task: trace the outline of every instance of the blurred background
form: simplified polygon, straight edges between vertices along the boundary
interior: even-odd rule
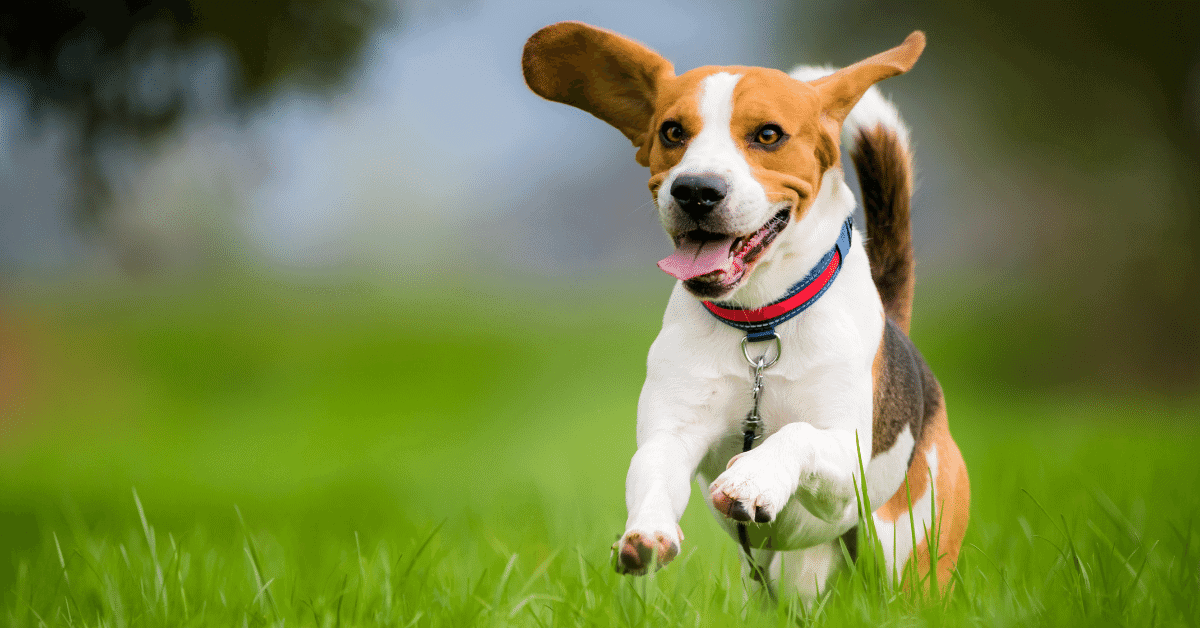
[[[582,276],[666,285],[651,264],[667,250],[630,148],[612,130],[578,111],[538,100],[523,85],[517,59],[525,37],[544,24],[566,18],[590,21],[646,42],[674,61],[679,71],[709,63],[790,67],[800,62],[843,65],[893,45],[915,27],[927,30],[931,44],[915,72],[884,85],[913,126],[920,169],[915,221],[922,277],[921,308],[970,297],[970,325],[1004,336],[977,348],[981,367],[1015,385],[1040,387],[1088,383],[1176,392],[1195,388],[1200,370],[1200,176],[1200,10],[1194,2],[1164,2],[1138,12],[1121,3],[942,3],[899,9],[871,2],[674,4],[471,1],[433,2],[274,0],[249,11],[202,0],[14,3],[0,17],[0,272],[10,284],[82,277],[141,281],[252,273],[291,277],[364,275],[401,283],[489,275],[492,282],[567,281]]]
[[[524,40],[541,26],[564,19],[584,20],[646,42],[684,71],[700,65],[844,65],[895,45],[916,28],[928,33],[929,46],[913,72],[883,84],[912,127],[919,173],[914,222],[920,275],[913,335],[954,400],[978,411],[957,420],[970,466],[972,434],[992,407],[1085,426],[1092,412],[1130,423],[1194,424],[1200,356],[1200,4],[1188,1],[1153,3],[937,2],[900,6],[865,0],[819,2],[415,0],[272,0],[241,5],[210,0],[8,1],[0,10],[0,515],[13,551],[35,543],[45,522],[75,511],[101,521],[133,483],[178,517],[241,500],[362,513],[358,526],[381,504],[480,493],[479,465],[500,459],[517,470],[485,480],[499,486],[559,470],[543,489],[572,495],[582,482],[602,482],[618,527],[623,467],[632,451],[634,401],[671,281],[653,265],[669,251],[630,146],[619,133],[580,111],[539,100],[523,84],[518,60]]]

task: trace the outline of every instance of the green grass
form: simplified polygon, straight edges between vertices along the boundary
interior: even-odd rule
[[[0,620],[12,626],[304,625],[311,626],[789,625],[1168,626],[1200,624],[1200,403],[1084,389],[1068,395],[1022,393],[972,374],[980,353],[960,353],[944,340],[960,314],[932,311],[918,316],[914,336],[946,386],[952,430],[966,458],[972,481],[972,519],[952,594],[928,600],[887,584],[869,553],[811,609],[785,599],[777,609],[745,595],[735,542],[722,535],[695,493],[682,523],[687,539],[677,561],[650,578],[619,577],[609,567],[609,547],[623,529],[623,476],[634,447],[634,414],[647,349],[660,321],[664,290],[596,285],[520,290],[520,298],[494,290],[409,292],[362,283],[290,284],[238,281],[177,289],[116,287],[28,290],[8,300],[27,382],[19,405],[0,416]]]

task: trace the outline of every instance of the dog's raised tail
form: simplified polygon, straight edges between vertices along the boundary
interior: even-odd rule
[[[905,333],[909,331],[915,285],[914,262],[911,235],[910,209],[913,184],[913,169],[908,130],[894,105],[882,96],[877,86],[872,86],[864,94],[844,122],[842,142],[849,147],[849,154],[857,173],[862,194],[867,233],[865,245],[874,281],[886,312]],[[811,81],[832,73],[834,67],[798,66],[789,74],[800,81]]]
[[[872,87],[854,108],[844,124],[843,133],[850,148],[849,153],[859,179],[866,223],[867,237],[865,243],[873,278],[886,312],[905,333],[909,331],[915,285],[914,258],[911,235],[910,209],[913,184],[913,167],[909,144],[909,134],[895,107],[880,94],[877,88]]]

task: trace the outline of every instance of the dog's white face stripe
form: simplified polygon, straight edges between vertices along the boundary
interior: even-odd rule
[[[764,187],[752,176],[750,165],[730,134],[734,111],[734,91],[742,75],[719,72],[704,78],[699,85],[698,105],[702,128],[690,141],[683,158],[671,171],[659,190],[657,201],[664,224],[672,218],[669,211],[672,202],[671,187],[677,177],[684,174],[716,174],[725,178],[728,189],[725,203],[721,211],[724,215],[723,223],[728,231],[738,233],[750,232],[761,226],[771,214]]]

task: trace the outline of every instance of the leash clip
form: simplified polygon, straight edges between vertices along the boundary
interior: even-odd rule
[[[777,362],[782,353],[782,345],[780,337],[773,333],[771,338],[774,342],[774,352],[770,347],[761,355],[756,358],[751,358],[748,344],[752,341],[748,336],[742,339],[742,348],[744,357],[753,369],[754,381],[752,391],[752,408],[743,421],[743,428],[744,442],[743,451],[748,451],[751,447],[753,442],[764,438],[765,432],[762,418],[759,413],[759,408],[762,390],[764,386],[763,371]]]
[[[768,362],[766,358],[771,353],[770,348],[756,359],[751,358],[749,351],[749,344],[750,340],[749,336],[742,338],[741,345],[743,354],[750,366],[758,371],[769,367],[775,364],[781,355],[782,349],[781,339],[778,334],[773,334],[770,339],[774,341],[774,355]]]

